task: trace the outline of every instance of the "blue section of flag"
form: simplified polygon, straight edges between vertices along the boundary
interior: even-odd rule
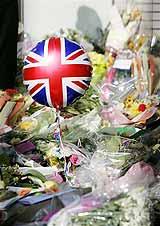
[[[33,99],[37,102],[43,105],[48,106],[49,106],[47,100],[45,87],[38,92],[38,93],[33,96]]]
[[[24,61],[24,66],[28,65],[29,63],[26,61]]]
[[[27,90],[28,90],[29,85],[25,85]]]
[[[81,48],[77,43],[70,41],[65,38],[64,41],[65,39],[65,56],[67,56],[73,52],[77,50],[81,49]]]
[[[90,80],[88,81],[84,80],[82,81],[88,85],[90,85]]]
[[[33,52],[41,56],[44,56],[44,50],[45,40],[44,40],[40,42],[36,45],[36,47],[32,49],[32,53]]]
[[[88,61],[89,63],[89,59],[87,58],[82,59],[85,61]]]
[[[77,92],[71,88],[69,87],[67,87],[67,105],[71,104],[71,102],[72,104],[74,100],[81,96],[83,96],[78,92]]]

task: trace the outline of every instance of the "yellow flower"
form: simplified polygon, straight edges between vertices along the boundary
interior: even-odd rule
[[[130,50],[134,50],[134,48],[135,46],[133,41],[131,40],[130,39],[128,43],[128,47]]]
[[[131,13],[130,19],[133,21],[141,18],[142,16],[141,12],[138,8],[134,8],[131,12]]]
[[[59,166],[59,162],[58,159],[52,156],[51,158],[51,156],[47,156],[46,159],[48,160],[49,164],[51,167],[56,166],[58,167]]]
[[[35,128],[37,125],[37,120],[25,120],[19,123],[19,129],[25,131],[32,131],[34,128],[35,130]]]
[[[45,191],[48,192],[57,192],[58,190],[58,184],[54,181],[46,181],[44,184]]]
[[[127,114],[129,115],[129,118],[132,118],[136,116],[140,113],[139,110],[139,103],[135,102],[133,102],[129,107],[125,107],[127,108],[125,109]]]
[[[128,96],[124,102],[124,105],[126,108],[130,108],[131,106],[134,102],[134,100],[132,96]]]

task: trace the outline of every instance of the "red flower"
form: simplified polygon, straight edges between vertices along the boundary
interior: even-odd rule
[[[144,104],[140,104],[138,108],[138,109],[140,112],[144,112],[146,109],[146,105]]]
[[[13,95],[18,93],[19,92],[15,89],[6,89],[5,91],[9,96],[13,96]]]

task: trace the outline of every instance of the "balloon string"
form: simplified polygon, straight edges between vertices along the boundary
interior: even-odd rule
[[[65,154],[64,147],[62,140],[61,131],[60,116],[60,111],[61,110],[57,109],[56,114],[57,122],[58,136],[59,143],[59,147],[64,159],[64,173],[66,177],[66,181],[67,179],[67,170],[68,172],[67,167],[67,163]]]
[[[59,135],[60,148],[61,146],[62,150],[64,150],[64,146],[62,141],[61,132],[60,119],[60,112],[61,111],[57,110],[57,123]]]

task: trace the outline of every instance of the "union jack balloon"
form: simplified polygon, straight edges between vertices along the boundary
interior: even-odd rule
[[[27,88],[29,93],[35,101],[41,104],[59,109],[73,103],[77,98],[81,97],[89,86],[91,78],[92,68],[87,54],[83,48],[77,43],[73,41],[63,38],[56,37],[52,37],[38,43],[29,53],[26,57],[24,63],[23,73],[24,83]]]

